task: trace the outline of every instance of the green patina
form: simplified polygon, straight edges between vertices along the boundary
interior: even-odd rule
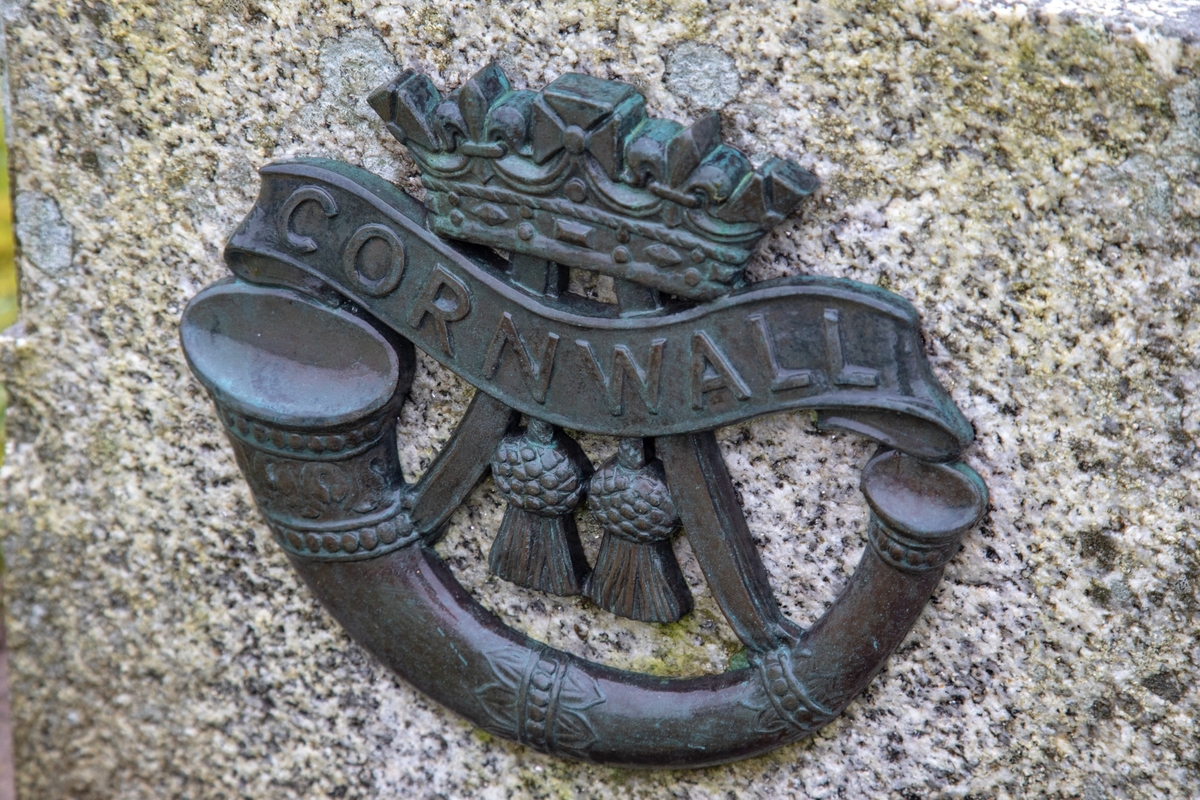
[[[1061,577],[1097,568],[1066,536],[1082,526],[1068,513],[1107,515],[1103,503],[1118,505],[1134,527],[1154,535],[1130,543],[1120,568],[1152,570],[1155,558],[1195,527],[1176,528],[1192,499],[1176,484],[1171,459],[1183,446],[1159,436],[1155,420],[1163,394],[1178,409],[1168,382],[1191,358],[1185,331],[1188,275],[1186,267],[1164,282],[1162,272],[1172,266],[1163,253],[1190,236],[1195,220],[1177,209],[1159,215],[1168,246],[1118,242],[1129,254],[1099,257],[1107,239],[1094,246],[1082,242],[1092,221],[1092,208],[1070,213],[1056,205],[1077,181],[1056,171],[1074,155],[1087,154],[1091,166],[1116,167],[1133,155],[1150,154],[1151,169],[1124,176],[1110,194],[1146,195],[1155,173],[1165,176],[1173,193],[1187,173],[1168,174],[1152,160],[1178,124],[1166,100],[1196,66],[1195,53],[1185,46],[1176,77],[1160,77],[1143,47],[1087,21],[1046,26],[1030,21],[1007,23],[965,8],[950,12],[929,9],[925,4],[805,3],[759,10],[738,5],[712,12],[696,27],[685,26],[679,35],[691,38],[710,31],[715,44],[736,54],[750,97],[758,83],[778,73],[829,91],[816,99],[815,124],[804,130],[787,121],[805,140],[782,143],[759,133],[762,150],[816,153],[837,172],[825,175],[828,211],[815,211],[795,230],[820,233],[833,227],[847,208],[863,199],[883,206],[890,197],[904,198],[927,191],[935,194],[934,222],[917,225],[907,257],[921,261],[908,272],[884,270],[865,277],[923,301],[932,341],[945,345],[961,368],[946,362],[948,379],[980,402],[973,411],[981,431],[998,437],[979,458],[1021,480],[1020,508],[999,507],[996,538],[985,541],[1000,550],[1005,563],[996,565],[980,556],[983,544],[962,554],[959,569],[1002,569],[1019,559],[1029,577],[1000,579],[981,588],[959,583],[957,590],[969,597],[995,592],[987,602],[1028,613],[1026,635],[1005,640],[1004,648],[987,656],[996,660],[997,675],[1011,686],[1012,704],[998,715],[968,697],[963,706],[1021,745],[1001,748],[984,734],[977,749],[979,761],[951,790],[981,794],[1085,793],[1081,779],[1088,774],[1112,788],[1172,780],[1161,769],[1162,758],[1151,758],[1150,729],[1131,728],[1138,691],[1147,705],[1158,701],[1131,679],[1127,687],[1115,682],[1119,669],[1128,670],[1127,650],[1138,649],[1147,675],[1158,674],[1154,659],[1178,658],[1176,641],[1189,641],[1185,627],[1166,616],[1155,618],[1155,638],[1142,633],[1143,611],[1090,617],[1093,602]],[[206,533],[190,521],[194,509],[179,509],[172,499],[174,485],[203,478],[216,504],[224,501],[231,463],[216,462],[205,447],[223,446],[202,416],[165,416],[171,445],[180,457],[154,467],[166,474],[161,486],[154,471],[135,474],[127,464],[138,464],[147,449],[135,421],[100,406],[89,419],[56,418],[48,411],[59,387],[80,380],[78,362],[63,362],[91,314],[130,293],[132,312],[151,319],[150,310],[181,300],[179,291],[160,292],[158,286],[174,287],[179,276],[199,269],[189,256],[181,261],[179,253],[204,252],[199,240],[187,231],[183,192],[163,207],[144,202],[168,178],[160,154],[180,145],[210,148],[221,156],[223,172],[217,177],[230,208],[213,211],[232,217],[245,202],[227,182],[230,153],[248,152],[255,165],[267,159],[257,138],[248,150],[242,132],[263,124],[254,117],[280,114],[273,101],[264,113],[255,94],[239,95],[231,105],[222,82],[211,82],[203,91],[178,74],[196,64],[218,71],[236,70],[253,55],[249,43],[259,22],[235,20],[247,33],[231,38],[225,23],[203,7],[154,12],[149,4],[118,4],[104,10],[100,36],[117,45],[96,75],[69,59],[69,51],[86,52],[97,33],[81,23],[69,28],[67,17],[48,12],[36,24],[10,27],[17,119],[26,121],[18,157],[29,187],[59,195],[85,197],[97,181],[118,211],[112,229],[119,234],[102,240],[106,255],[91,268],[129,264],[137,270],[101,273],[94,294],[48,297],[35,285],[25,296],[32,309],[31,345],[0,343],[6,377],[14,396],[14,438],[18,435],[17,414],[46,428],[37,448],[23,448],[12,464],[46,478],[45,486],[70,486],[74,475],[91,475],[86,490],[98,500],[90,506],[75,498],[68,504],[53,492],[37,494],[15,480],[4,488],[19,510],[2,523],[5,536],[16,536],[21,516],[33,517],[38,535],[24,538],[26,552],[11,551],[17,569],[11,580],[16,621],[14,669],[22,686],[22,703],[17,706],[22,790],[30,796],[77,796],[250,793],[268,797],[306,792],[312,779],[311,793],[353,780],[370,745],[368,734],[307,733],[334,757],[299,765],[298,748],[283,747],[255,758],[238,748],[238,741],[286,741],[296,724],[284,714],[254,719],[241,702],[246,678],[271,668],[225,631],[244,631],[264,647],[282,646],[283,637],[276,636],[260,598],[286,605],[302,593],[283,572],[282,560],[263,546],[253,559],[239,560],[231,575],[250,575],[259,590],[239,593],[240,583],[217,584],[211,576],[226,571],[223,536],[232,538],[234,526],[223,519],[205,521]],[[477,788],[508,780],[514,794],[533,796],[667,796],[678,790],[679,773],[648,774],[553,763],[505,743],[496,766],[473,761],[470,771]],[[914,793],[944,791],[914,748],[929,749],[933,762],[962,766],[961,752],[929,737],[928,729],[906,728],[894,719],[866,724],[860,716],[837,724],[863,737],[861,776],[875,776],[877,790],[899,774]],[[837,760],[845,743],[818,740],[759,761],[691,776],[704,793],[767,791],[782,779],[814,794],[830,788],[801,770]],[[128,545],[95,540],[83,574],[64,570],[59,548],[98,529],[131,522],[137,516],[171,533],[160,537],[176,583],[161,584],[163,556],[134,550],[133,567],[121,572]],[[82,152],[99,145],[91,116],[99,108],[112,115],[128,149],[113,175],[72,174],[73,162],[54,156]],[[535,61],[533,69],[567,70],[570,66],[548,54],[554,46],[533,44],[524,37],[535,24],[542,7],[513,6],[518,32],[498,34],[520,62]],[[791,24],[807,43],[792,45],[788,59],[755,58],[752,40],[741,52],[728,29]],[[434,55],[447,52],[450,66],[464,75],[479,53],[469,42],[467,57],[455,49],[457,41],[415,43],[399,27],[393,36],[381,27],[392,48],[403,48],[408,60],[434,62]],[[919,702],[930,693],[899,664],[881,678],[874,698],[851,709],[878,711],[880,702]],[[35,73],[94,89],[94,107],[83,107],[74,95],[62,93],[57,107],[39,105],[24,81]],[[893,105],[916,92],[925,109],[907,132],[890,142],[882,128],[869,118],[855,130],[854,117],[877,110],[890,118],[901,114]],[[370,23],[370,3],[351,14],[349,5],[333,6],[304,23],[316,38]],[[1079,640],[1105,657],[1075,654],[1042,672],[1028,669],[1049,639],[1073,644],[1080,618],[1088,618],[1089,632]],[[283,97],[300,97],[317,61],[315,40],[306,46],[263,47],[267,57],[294,61],[297,77]],[[650,20],[640,5],[581,4],[585,13],[609,14],[605,20],[584,18],[577,27],[619,29],[621,14],[636,23],[670,22],[668,12]],[[1153,746],[1183,769],[1195,760],[1177,748],[1190,742],[1168,715],[1157,727]],[[1075,714],[1097,691],[1120,692],[1113,722],[1084,728]],[[868,749],[894,727],[914,743],[897,764],[877,766]],[[129,409],[130,377],[99,358],[84,378],[95,377]],[[133,587],[144,602],[137,625],[121,622],[110,591],[118,582]],[[957,601],[941,607],[943,629],[951,632],[990,626],[968,601],[968,618],[957,616]],[[325,650],[293,641],[280,664],[299,658],[288,674],[297,685],[309,680],[311,653]],[[1131,205],[1110,227],[1133,230],[1150,224],[1152,202]],[[624,45],[588,57],[633,73],[641,67]],[[687,634],[679,631],[654,658],[686,668]],[[100,738],[89,740],[86,749],[70,750],[81,729],[67,724],[68,709],[77,709]],[[848,248],[825,255],[829,263],[813,261],[832,273],[857,270]],[[1023,438],[1009,440],[1004,417],[990,411],[990,392],[998,405],[1011,405]],[[128,349],[130,336],[103,317],[94,324],[111,338],[113,353]],[[954,142],[968,133],[981,136],[983,160],[976,164]],[[1099,452],[1112,468],[1082,474],[1077,455]],[[962,278],[971,271],[987,279],[984,288],[1003,299],[1003,313],[994,311],[980,286]],[[130,432],[92,449],[87,443],[95,430],[131,428]],[[1138,294],[1138,287],[1155,282],[1180,287],[1170,298]],[[302,628],[309,637],[333,624],[309,609]],[[83,447],[61,448],[57,458],[33,458],[52,441],[82,442]],[[938,230],[939,221],[956,214],[968,216],[970,224],[949,233]],[[493,746],[482,733],[477,747],[452,746],[452,752],[473,758]],[[35,602],[52,610],[35,632],[27,619]],[[117,692],[132,692],[146,703],[121,707],[107,702]],[[311,698],[296,693],[282,707],[310,714]],[[161,656],[161,630],[174,630],[179,650]],[[959,725],[960,709],[953,705],[930,726]],[[1080,480],[1095,488],[1097,508],[1081,502]],[[147,678],[128,670],[130,651],[145,661]],[[920,74],[939,76],[927,90],[904,80]],[[176,736],[196,718],[208,720],[193,737]],[[863,140],[877,140],[887,158],[858,149]],[[403,785],[376,776],[378,791],[398,793]],[[1011,250],[987,250],[1005,235],[1018,240]],[[737,103],[723,115],[727,126],[741,126]],[[129,499],[128,490],[143,482],[156,493]],[[229,505],[230,518],[253,513],[244,502]],[[108,471],[100,471],[97,459],[113,459],[113,444],[121,450]],[[1129,766],[1132,777],[1122,778],[1109,770],[1114,763]],[[229,694],[213,692],[214,675],[228,682]],[[910,42],[922,59],[907,62],[903,43]],[[176,76],[169,81],[147,82],[142,72]],[[1167,712],[1185,716],[1195,707],[1186,695],[1182,707]],[[1027,579],[1038,598],[1026,604],[1022,587]],[[137,283],[129,276],[154,272],[156,282]],[[190,193],[202,182],[198,173],[184,179]],[[154,378],[165,386],[169,379],[156,360]],[[156,341],[140,341],[139,347],[149,344],[156,359],[164,358]],[[966,246],[981,247],[992,262],[982,262]],[[217,664],[218,648],[241,654]],[[208,40],[209,28],[226,38],[215,48]],[[1083,757],[1069,748],[1077,737],[1086,744]],[[477,12],[455,6],[455,22]],[[774,255],[779,262],[794,258],[795,248]],[[1121,436],[1103,434],[1104,416]],[[1154,345],[1155,334],[1175,343],[1169,348]],[[121,230],[137,227],[136,247]],[[923,644],[915,641],[912,659],[921,660]],[[1099,363],[1070,355],[1092,351]],[[182,106],[196,109],[184,119],[175,113]],[[291,36],[290,29],[280,25],[273,36]],[[170,237],[170,249],[157,244],[155,237]],[[1001,354],[997,360],[981,354],[985,347]],[[1194,563],[1184,570],[1196,587]],[[226,614],[226,605],[240,609],[236,619]],[[1153,355],[1171,349],[1173,361]],[[904,691],[915,691],[919,699],[905,700]],[[88,515],[85,531],[76,508]],[[87,690],[104,681],[106,692]],[[189,548],[175,548],[175,540],[186,540]],[[333,677],[330,691],[344,691]],[[1031,457],[1017,461],[1015,448]],[[1183,791],[1183,782],[1162,789]],[[154,517],[159,506],[171,516]],[[344,692],[360,688],[348,680]],[[212,18],[197,27],[195,17]],[[966,47],[979,34],[979,46]],[[1166,603],[1180,592],[1170,589]],[[812,264],[795,262],[796,271]],[[1048,249],[1062,240],[1063,250]],[[963,735],[976,735],[968,724]],[[986,650],[986,636],[976,643]]]

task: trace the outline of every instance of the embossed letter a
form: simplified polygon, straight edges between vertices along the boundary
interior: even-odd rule
[[[739,401],[743,401],[751,397],[751,391],[725,354],[720,351],[706,331],[696,331],[692,338],[691,375],[691,385],[692,405],[694,409],[702,409],[704,405],[704,395],[709,392],[724,388],[728,388]]]

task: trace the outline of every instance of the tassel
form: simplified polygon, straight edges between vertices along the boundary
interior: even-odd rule
[[[584,594],[599,606],[615,614],[640,621],[665,623],[676,622],[692,610],[692,598],[670,544],[671,537],[681,524],[670,496],[661,462],[646,463],[644,445],[640,439],[622,439],[616,456],[593,476],[589,488],[589,505],[594,516],[605,531],[595,567],[584,586]]]
[[[547,423],[532,418],[523,434],[506,437],[497,450],[491,465],[495,484],[509,504],[489,555],[489,569],[498,577],[521,586],[563,596],[580,594],[587,574],[587,563],[572,514],[581,501],[593,467],[575,442]]]

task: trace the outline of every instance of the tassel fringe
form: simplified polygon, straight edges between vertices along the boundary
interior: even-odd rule
[[[669,539],[647,543],[635,543],[606,533],[602,541],[595,568],[585,584],[584,594],[599,606],[615,614],[639,621],[665,623],[676,622],[692,610],[692,597],[676,560]]]
[[[561,596],[577,595],[581,593],[587,573],[587,563],[572,514],[549,517],[536,515],[509,504],[489,554],[489,566],[492,573],[503,579],[521,586]]]

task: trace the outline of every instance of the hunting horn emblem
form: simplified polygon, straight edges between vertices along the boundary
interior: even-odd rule
[[[234,277],[201,291],[182,314],[181,338],[190,366],[210,393],[261,512],[300,576],[353,637],[404,679],[477,725],[549,753],[597,762],[651,766],[699,766],[755,755],[805,737],[833,718],[865,687],[917,618],[966,532],[983,517],[987,495],[982,479],[957,459],[974,434],[925,361],[917,313],[907,301],[878,287],[810,276],[747,284],[742,271],[758,240],[817,187],[816,178],[794,163],[776,158],[758,167],[723,141],[715,114],[687,126],[646,116],[644,98],[627,84],[567,73],[539,92],[513,90],[502,70],[491,64],[446,97],[423,75],[408,71],[372,94],[369,102],[418,163],[428,192],[424,204],[367,171],[335,161],[298,158],[265,166],[259,200],[225,247]],[[863,470],[861,487],[870,508],[867,548],[847,588],[817,623],[803,630],[780,613],[713,433],[720,426],[787,409],[816,411],[819,427],[855,432],[882,445]],[[489,473],[508,506],[488,557],[491,571],[508,581],[557,595],[583,594],[610,613],[653,623],[677,621],[693,604],[669,543],[686,534],[714,596],[748,653],[748,666],[701,678],[665,679],[607,668],[537,643],[509,629],[469,597],[431,547],[470,491]],[[396,447],[397,416],[413,377],[416,346],[478,389],[454,436],[418,482],[403,480]],[[617,304],[598,303],[567,290],[571,269],[611,276]],[[566,430],[617,437],[617,456],[595,467]],[[593,514],[605,533],[595,564],[587,563],[575,526],[579,513]]]

